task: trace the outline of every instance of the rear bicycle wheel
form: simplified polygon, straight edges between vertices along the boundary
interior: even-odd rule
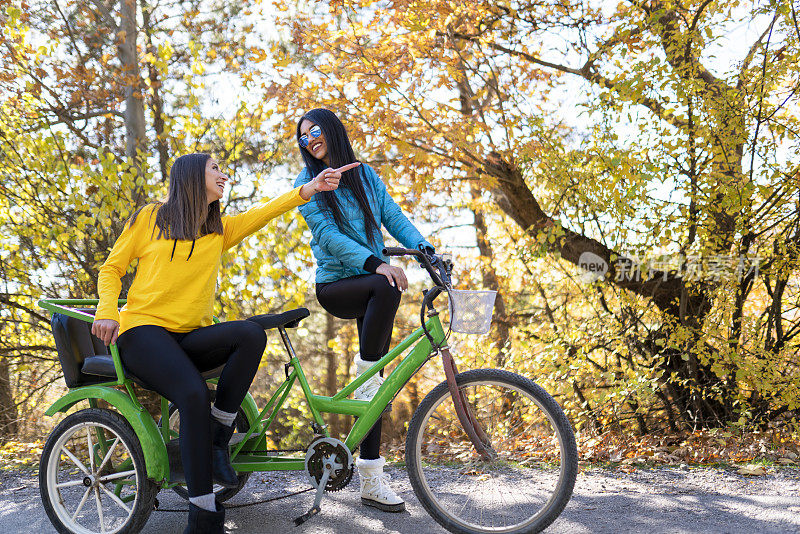
[[[497,458],[487,461],[478,455],[458,419],[446,381],[442,382],[426,396],[413,415],[406,441],[406,462],[411,484],[422,505],[435,520],[451,532],[470,534],[494,533],[513,534],[542,531],[556,519],[571,497],[577,473],[577,449],[572,429],[565,415],[553,398],[531,380],[510,372],[494,369],[477,369],[458,374],[456,379],[477,421],[487,434]]]
[[[50,433],[42,453],[39,476],[39,484],[42,501],[48,517],[58,532],[64,534],[135,533],[140,531],[150,516],[159,487],[147,477],[144,455],[138,438],[128,422],[120,415],[109,410],[90,408],[69,415]]]

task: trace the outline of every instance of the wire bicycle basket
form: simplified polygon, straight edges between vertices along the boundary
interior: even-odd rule
[[[451,331],[469,334],[487,334],[490,329],[494,305],[497,292],[492,290],[449,290],[450,298]]]

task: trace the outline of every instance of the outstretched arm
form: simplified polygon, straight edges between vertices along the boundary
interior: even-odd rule
[[[330,191],[337,188],[343,172],[359,166],[359,161],[336,169],[327,168],[309,182],[291,191],[251,209],[242,214],[223,218],[224,234],[223,250],[234,246],[250,235],[264,226],[272,219],[306,202],[316,193],[322,191]]]
[[[321,172],[312,180],[301,187],[300,196],[307,201],[316,193],[322,191],[329,191],[337,189],[340,180],[343,173],[347,171],[356,168],[362,164],[359,162],[354,162],[335,169],[327,168]]]

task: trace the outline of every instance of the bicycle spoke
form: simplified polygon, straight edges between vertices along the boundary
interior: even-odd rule
[[[97,506],[99,518],[100,528],[100,532],[103,533],[105,532],[104,517],[100,495],[99,489],[95,486],[95,498]]]
[[[98,472],[102,471],[103,467],[105,466],[107,462],[110,458],[112,454],[120,440],[120,439],[121,438],[117,437],[112,445],[109,449],[98,468]]]
[[[90,469],[93,474],[95,471],[94,450],[91,438],[91,430],[89,426],[86,427],[87,435],[87,444],[88,452],[90,463]]]
[[[70,481],[67,482],[57,483],[55,487],[59,489],[61,488],[68,487],[72,487],[77,486],[83,484],[83,479],[78,479]]]
[[[131,476],[136,474],[136,470],[131,470],[129,471],[121,472],[108,475],[99,478],[100,483],[106,483],[112,480],[118,479],[119,478]]]
[[[118,497],[104,486],[100,485],[99,487],[116,503],[130,514],[131,512],[131,508],[127,507],[125,503]]]
[[[466,510],[467,506],[472,499],[471,498],[469,495],[465,495],[464,503],[461,508],[461,512],[464,512],[462,511]]]
[[[91,492],[91,487],[89,487],[84,494],[77,508],[72,516],[72,517],[73,522],[81,510],[88,498],[88,497]]]
[[[64,446],[62,445],[61,450],[82,472],[87,475],[92,475],[89,471],[81,461],[70,451]]]

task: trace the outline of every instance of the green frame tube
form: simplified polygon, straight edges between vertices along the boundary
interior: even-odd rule
[[[322,413],[332,413],[352,415],[358,418],[345,440],[345,444],[352,451],[359,445],[388,405],[409,380],[429,358],[432,352],[432,346],[421,327],[409,335],[394,348],[360,376],[355,379],[332,397],[315,395],[311,390],[298,358],[292,358],[289,363],[292,370],[274,393],[260,414],[263,425],[261,436],[265,434],[281,409],[295,381],[299,382],[315,422],[328,433],[323,424]],[[239,471],[259,471],[304,469],[303,462],[290,457],[261,454],[251,448],[248,453],[242,451],[246,443],[252,443],[258,434],[251,430],[232,452],[232,464]],[[393,361],[415,343],[414,347],[389,375],[371,401],[361,401],[346,398],[358,387]],[[445,335],[438,314],[432,314],[426,322],[426,327],[437,344],[443,342]],[[265,422],[266,413],[271,413]]]

